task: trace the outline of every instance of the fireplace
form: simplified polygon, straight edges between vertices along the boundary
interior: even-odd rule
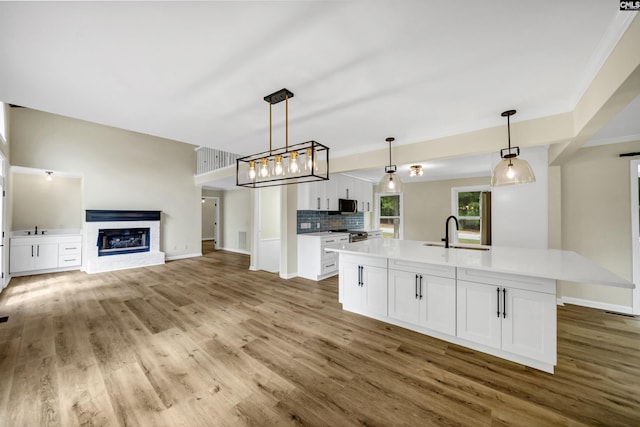
[[[95,273],[163,264],[165,259],[165,254],[160,249],[161,211],[155,211],[100,210],[87,210],[84,224],[87,242],[83,268],[87,273]]]
[[[99,229],[97,242],[98,250],[98,256],[105,256],[143,252],[147,252],[150,250],[149,241],[150,228],[117,228],[115,229]]]

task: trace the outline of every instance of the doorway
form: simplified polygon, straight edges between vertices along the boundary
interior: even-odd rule
[[[207,196],[202,196],[202,255],[216,251],[220,246],[220,235],[219,231],[220,227],[220,202],[219,197]]]

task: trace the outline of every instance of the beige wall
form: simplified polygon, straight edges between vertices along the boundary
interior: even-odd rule
[[[224,191],[224,195],[221,204],[221,221],[222,247],[228,250],[244,252],[248,253],[251,249],[252,240],[251,237],[251,215],[252,211],[251,196],[251,190],[244,188],[239,188],[232,190]],[[239,232],[243,231],[247,233],[247,247],[242,249],[239,245]]]
[[[451,213],[451,188],[490,184],[490,177],[480,177],[437,181],[433,181],[410,183],[406,181],[403,185],[404,223],[404,238],[408,240],[433,241],[439,241],[445,236],[445,220]]]
[[[561,167],[562,219],[562,249],[574,251],[627,279],[632,280],[630,180],[630,158],[620,158],[619,153],[640,150],[640,142],[635,142],[580,149],[573,158]],[[632,290],[583,284],[561,283],[561,296],[589,300],[630,307],[632,303]]]
[[[259,216],[260,226],[260,230],[259,239],[280,239],[280,212],[281,208],[280,193],[280,186],[275,186],[271,187],[260,188],[260,212]]]
[[[33,230],[36,225],[39,230],[52,229],[82,229],[82,182],[80,178],[55,176],[51,181],[47,181],[43,173],[39,174],[17,173],[11,172],[13,205],[11,213],[13,220],[13,230]]]
[[[74,173],[84,176],[83,209],[161,210],[162,214],[161,250],[169,257],[200,253],[201,237],[201,189],[195,186],[193,177],[196,163],[196,154],[193,146],[169,140],[28,109],[11,109],[11,165]]]

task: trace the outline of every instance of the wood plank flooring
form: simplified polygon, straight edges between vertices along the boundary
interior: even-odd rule
[[[337,277],[318,282],[301,279],[281,280],[275,274],[248,271],[249,257],[217,250],[202,257],[175,261],[160,266],[92,275],[71,272],[15,278],[0,296],[0,316],[9,316],[8,322],[0,324],[0,426],[72,426],[76,425],[169,426],[306,425],[319,426],[462,425],[467,426],[640,425],[640,319],[572,306],[558,308],[558,364],[554,376],[341,310],[337,300]]]

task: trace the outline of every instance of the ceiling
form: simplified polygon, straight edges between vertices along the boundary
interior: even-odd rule
[[[635,15],[619,11],[617,2],[596,0],[488,1],[380,1],[136,2],[0,2],[0,101],[197,145],[211,147],[244,155],[268,149],[269,111],[263,97],[285,86],[295,94],[289,103],[289,136],[292,143],[313,139],[329,146],[333,157],[386,148],[385,137],[394,136],[397,144],[407,144],[504,124],[501,112],[515,107],[514,122],[571,111]],[[284,104],[274,105],[274,146],[283,146]],[[640,134],[640,128],[623,131]],[[602,138],[609,139],[620,136],[605,134]],[[640,112],[640,101],[632,113]]]

